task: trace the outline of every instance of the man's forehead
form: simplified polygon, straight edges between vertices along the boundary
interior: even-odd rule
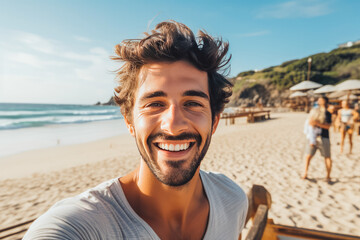
[[[148,64],[143,66],[139,74],[139,89],[142,93],[145,89],[146,91],[171,90],[183,91],[190,90],[200,90],[206,92],[208,95],[208,79],[207,72],[201,71],[194,67],[190,64],[184,61],[179,61],[171,63],[165,62]]]
[[[194,75],[194,77],[198,77],[207,78],[207,72],[199,70],[191,64],[185,61],[179,60],[180,61],[170,62],[157,62],[146,64],[141,68],[140,75],[141,77],[145,77],[148,75],[160,76],[165,74],[183,76],[190,75]]]

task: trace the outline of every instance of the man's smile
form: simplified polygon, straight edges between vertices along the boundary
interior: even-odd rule
[[[180,141],[182,142],[175,141],[171,142],[157,142],[153,144],[158,148],[162,150],[173,152],[185,151],[192,147],[195,143],[195,141],[186,141],[188,142]]]

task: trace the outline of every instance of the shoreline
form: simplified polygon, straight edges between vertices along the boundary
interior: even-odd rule
[[[8,130],[0,130],[0,145],[2,150],[0,152],[0,163],[2,158],[11,156],[12,155],[26,152],[38,149],[42,149],[50,147],[70,145],[75,144],[89,142],[114,136],[127,133],[126,125],[123,119],[117,119],[115,120],[108,120],[74,124],[59,124],[47,125],[39,127],[24,128]]]

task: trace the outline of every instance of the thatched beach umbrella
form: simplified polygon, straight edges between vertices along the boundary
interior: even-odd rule
[[[289,96],[289,98],[304,97],[308,95],[304,92],[297,91],[293,93]]]
[[[337,90],[335,86],[333,85],[328,84],[330,85],[325,85],[315,90],[314,93],[320,94],[325,93],[335,92]]]
[[[335,99],[333,98],[338,98],[343,96],[346,95],[346,92],[340,91],[336,91],[331,93],[328,95],[328,98]]]
[[[307,81],[303,81],[300,83],[295,85],[290,88],[291,91],[305,91],[318,88],[322,86],[323,85],[312,81],[306,80]],[[309,102],[308,97],[306,97],[306,101],[305,112],[309,112]]]
[[[341,83],[336,85],[337,92],[338,91],[346,91],[348,92],[347,97],[347,101],[348,101],[350,97],[351,91],[355,90],[360,89],[360,80],[349,79],[351,80],[347,80]]]
[[[351,94],[348,96],[349,95],[345,95],[339,98],[339,100],[355,100],[359,98],[355,95]]]
[[[347,80],[341,83],[336,85],[337,92],[338,91],[349,91],[353,90],[360,89],[360,80]]]
[[[312,81],[305,80],[307,81],[303,81],[300,83],[295,85],[290,88],[291,91],[303,91],[307,90],[314,89],[318,88],[322,86],[323,85]]]

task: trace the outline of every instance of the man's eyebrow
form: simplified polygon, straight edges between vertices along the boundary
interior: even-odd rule
[[[151,92],[146,94],[143,96],[142,96],[140,100],[142,101],[148,99],[158,97],[165,97],[168,95],[165,92],[161,91],[154,91],[156,92]]]
[[[184,92],[183,96],[196,96],[204,98],[208,100],[209,100],[209,96],[205,93],[202,91],[193,90],[189,90],[185,92]]]

